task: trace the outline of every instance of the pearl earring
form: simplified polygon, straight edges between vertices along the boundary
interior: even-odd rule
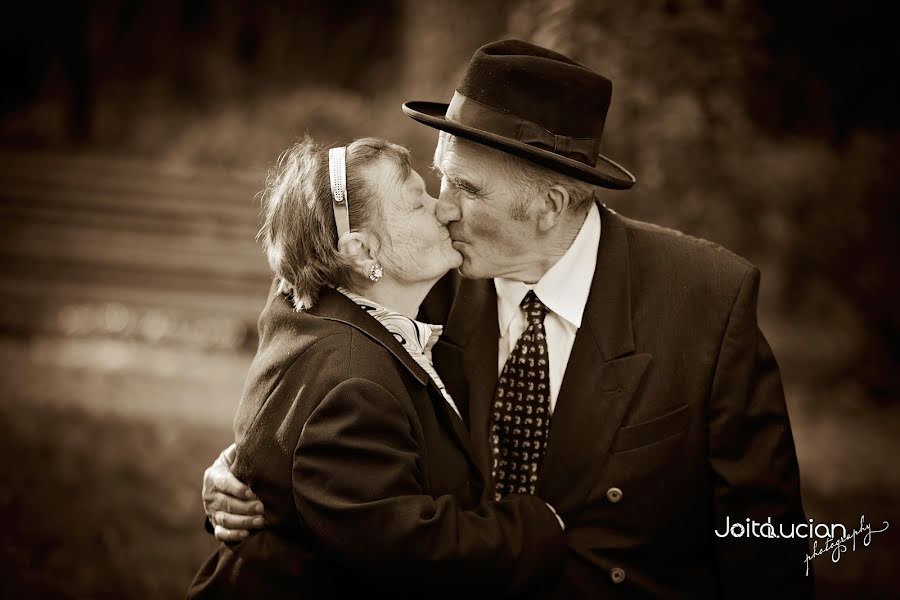
[[[378,282],[383,276],[383,267],[377,263],[373,263],[370,267],[368,271],[368,276],[370,280],[374,282]]]

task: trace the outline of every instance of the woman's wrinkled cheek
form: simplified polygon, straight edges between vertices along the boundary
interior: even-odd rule
[[[393,268],[398,274],[415,275],[419,274],[427,263],[429,253],[434,252],[434,245],[424,236],[417,232],[411,233],[402,233],[398,232],[392,237],[391,260]]]

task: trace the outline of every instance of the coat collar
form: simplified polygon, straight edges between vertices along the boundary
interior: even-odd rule
[[[358,330],[389,351],[420,384],[427,385],[430,379],[426,372],[422,369],[402,346],[400,342],[380,323],[343,294],[331,288],[323,288],[318,301],[314,306],[306,311],[311,315],[342,323]]]
[[[445,399],[440,389],[427,373],[410,355],[401,344],[382,324],[345,295],[332,288],[323,288],[318,303],[307,311],[312,315],[351,326],[388,350],[419,383],[428,389],[437,413],[452,432],[457,442],[464,451],[472,464],[476,466],[473,458],[469,432],[460,416]]]
[[[590,333],[604,362],[635,352],[634,334],[632,324],[630,262],[628,232],[623,218],[603,205],[600,213],[604,224],[603,233],[598,246],[596,267],[583,318],[583,324]]]

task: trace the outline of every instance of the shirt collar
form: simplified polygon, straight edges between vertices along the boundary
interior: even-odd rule
[[[543,304],[553,312],[577,328],[580,328],[596,265],[598,247],[601,234],[601,222],[599,210],[594,202],[576,238],[565,253],[543,276],[535,285],[504,278],[495,278],[494,283],[498,298],[498,319],[501,336],[506,334],[510,324],[518,312],[520,303],[529,290],[533,290]]]
[[[433,325],[415,320],[383,306],[369,299],[354,293],[342,287],[335,288],[349,298],[384,326],[387,331],[393,335],[410,354],[423,354],[430,357],[432,348],[438,340],[443,330],[442,325]]]

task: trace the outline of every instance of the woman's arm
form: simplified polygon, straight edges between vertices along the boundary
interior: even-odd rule
[[[566,556],[566,545],[560,524],[551,509],[536,496],[517,495],[464,511],[451,495],[435,498],[425,493],[420,482],[419,457],[424,450],[416,443],[408,416],[394,396],[378,384],[362,379],[349,379],[331,390],[307,420],[294,453],[293,489],[298,513],[319,540],[347,567],[387,585],[432,596],[494,596],[516,595],[535,588],[559,573]]]

